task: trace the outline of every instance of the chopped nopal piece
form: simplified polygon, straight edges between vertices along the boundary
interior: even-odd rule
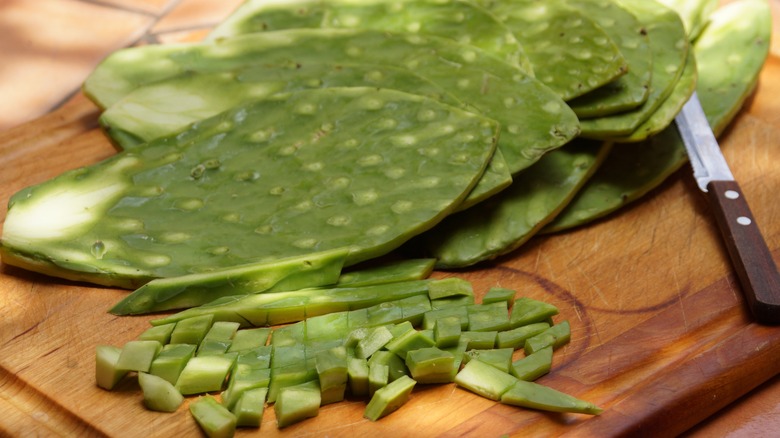
[[[338,281],[335,286],[342,287],[349,287],[364,286],[385,283],[393,283],[403,281],[422,280],[428,278],[434,269],[435,259],[429,258],[422,258],[418,259],[404,259],[382,263],[341,273]]]
[[[175,344],[184,344],[199,345],[202,340],[208,332],[214,320],[213,315],[208,314],[195,316],[178,321],[171,334],[170,343]]]
[[[518,349],[524,347],[525,343],[527,339],[541,333],[550,327],[550,324],[546,322],[539,322],[526,325],[522,325],[509,330],[499,332],[497,336],[496,344],[498,348],[507,348]]]
[[[465,388],[477,394],[495,401],[500,400],[502,395],[512,387],[519,380],[513,376],[479,360],[471,360],[457,374],[454,381],[460,386]]]
[[[222,390],[228,375],[235,363],[237,355],[236,353],[227,353],[222,355],[197,356],[190,359],[178,378],[175,387],[184,395],[190,395],[218,391]]]
[[[514,352],[514,348],[500,348],[496,349],[476,350],[465,351],[463,363],[467,363],[473,360],[479,360],[492,366],[504,372],[509,372],[512,364],[512,356]]]
[[[498,287],[492,287],[486,293],[482,300],[482,304],[488,304],[499,301],[504,301],[510,304],[514,299],[516,292],[515,290],[506,288]]]
[[[389,383],[389,366],[383,363],[375,362],[369,362],[368,387],[368,395],[371,396],[379,389],[385,386]]]
[[[407,376],[403,376],[386,386],[376,391],[371,398],[364,413],[364,417],[372,421],[376,421],[381,418],[399,409],[403,404],[407,402],[412,391],[417,381]]]
[[[116,369],[120,370],[142,372],[148,372],[154,359],[162,349],[162,345],[158,341],[148,340],[136,340],[128,342],[123,346],[116,363]]]
[[[353,396],[360,397],[369,395],[369,369],[368,360],[359,358],[353,357],[348,359],[348,379],[350,390]]]
[[[414,380],[422,384],[443,383],[447,383],[452,381],[452,371],[454,367],[455,359],[452,353],[440,349],[436,347],[427,347],[409,351],[405,362]]]
[[[176,411],[183,401],[183,395],[168,381],[155,375],[142,372],[138,374],[138,381],[143,393],[144,401],[144,405],[151,410],[165,412],[172,412]]]
[[[96,347],[96,384],[100,387],[107,390],[111,390],[128,372],[127,370],[118,369],[116,365],[122,351],[120,347],[105,345],[100,345]]]
[[[596,415],[600,414],[604,410],[591,403],[542,385],[533,382],[529,382],[521,380],[516,380],[513,386],[503,393],[500,399],[501,403],[542,410],[558,412],[567,412],[582,413]]]
[[[319,386],[315,380],[301,384],[287,387],[280,389],[274,405],[278,427],[282,428],[301,421],[318,415],[321,402],[321,392]]]
[[[435,320],[434,333],[434,339],[437,347],[442,348],[451,347],[457,345],[461,337],[461,322],[459,316],[450,316],[446,317],[442,317]]]
[[[196,421],[205,434],[210,438],[229,438],[234,436],[236,427],[236,416],[226,408],[218,403],[214,397],[208,396],[204,396],[195,400],[189,404],[189,410]]]
[[[237,421],[237,426],[250,427],[260,427],[268,390],[268,388],[262,387],[245,390],[233,408]]]
[[[428,295],[431,300],[445,298],[461,296],[463,295],[470,296],[474,296],[473,288],[470,282],[457,277],[450,277],[445,279],[432,281],[429,285],[429,290]]]
[[[175,385],[179,376],[189,360],[194,356],[196,350],[196,346],[191,344],[167,344],[162,347],[160,352],[155,358],[150,366],[149,373],[158,376]]]
[[[556,349],[569,342],[571,334],[570,329],[570,325],[568,321],[564,321],[554,325],[542,332],[525,340],[524,349],[526,354],[531,354],[547,347],[552,347]]]
[[[205,335],[198,348],[197,355],[220,354],[226,353],[232,342],[233,337],[240,327],[240,323],[236,322],[216,321]]]
[[[159,342],[164,346],[170,342],[170,338],[175,326],[175,323],[169,323],[151,327],[143,332],[138,339],[141,340],[155,340]]]
[[[242,352],[255,349],[266,345],[272,328],[264,327],[258,327],[256,328],[248,328],[239,330],[235,335],[227,352]]]
[[[552,346],[537,351],[512,363],[510,374],[521,380],[532,381],[550,371],[552,363],[553,350]]]

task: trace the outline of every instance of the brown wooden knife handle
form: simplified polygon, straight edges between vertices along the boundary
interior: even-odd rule
[[[736,181],[713,181],[707,186],[709,198],[713,205],[716,219],[743,290],[748,305],[756,321],[763,324],[780,324],[780,276],[775,263],[758,227],[742,191]]]

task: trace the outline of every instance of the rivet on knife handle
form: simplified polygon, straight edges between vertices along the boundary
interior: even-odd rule
[[[708,195],[715,208],[714,213],[733,264],[741,284],[749,307],[757,322],[768,324],[780,324],[780,277],[770,251],[763,238],[741,190],[736,181],[711,181],[708,186]]]

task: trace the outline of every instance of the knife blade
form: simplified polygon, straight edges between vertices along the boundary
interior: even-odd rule
[[[747,305],[756,321],[763,324],[780,324],[780,274],[741,189],[732,174],[707,120],[695,91],[675,119],[675,123],[685,145],[697,184],[702,191],[706,193],[728,252],[740,283]]]

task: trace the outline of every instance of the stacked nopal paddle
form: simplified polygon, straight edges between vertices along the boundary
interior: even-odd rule
[[[12,197],[1,242],[4,262],[62,277],[134,289],[152,279],[199,274],[229,285],[229,270],[340,249],[345,267],[400,249],[437,258],[440,269],[468,266],[515,250],[535,234],[572,228],[608,213],[652,189],[686,160],[671,120],[696,87],[714,126],[722,129],[751,90],[767,52],[770,28],[765,1],[741,0],[711,16],[709,7],[685,8],[672,1],[625,0],[515,0],[506,2],[421,0],[247,1],[202,42],[128,48],[108,56],[85,81],[84,92],[105,110],[99,121],[121,152],[103,163],[69,172]],[[733,70],[705,69],[706,64],[731,62],[738,53],[743,61]],[[733,24],[745,20],[758,23],[750,29]],[[319,277],[309,287],[328,283]]]

